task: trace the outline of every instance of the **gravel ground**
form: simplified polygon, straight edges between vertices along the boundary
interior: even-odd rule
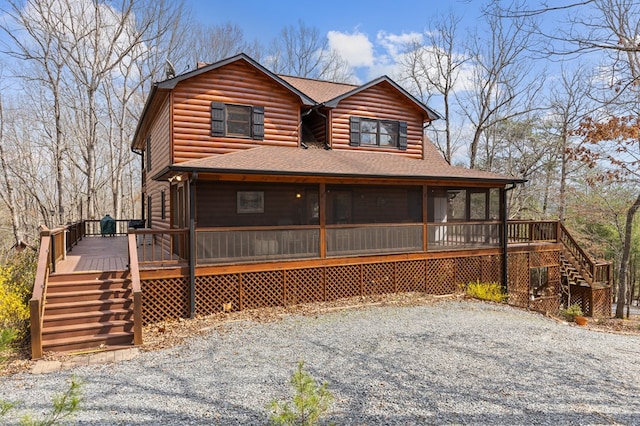
[[[42,375],[23,373],[1,378],[0,400],[22,401],[18,408],[1,420],[11,422],[28,412],[38,418],[50,404],[51,396],[67,388],[72,375],[84,382],[82,407],[74,419],[78,424],[152,424],[175,425],[200,424],[266,424],[266,404],[275,398],[286,399],[292,393],[287,381],[301,358],[314,378],[327,381],[335,399],[327,419],[339,425],[487,424],[500,425],[534,424],[545,425],[640,424],[640,337],[593,331],[506,306],[464,301],[445,301],[434,304],[408,307],[378,306],[337,311],[315,316],[288,316],[279,322],[261,323],[235,321],[173,348],[143,353],[132,360],[109,364],[88,366]]]

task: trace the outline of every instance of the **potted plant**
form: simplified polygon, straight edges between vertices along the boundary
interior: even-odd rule
[[[575,322],[579,325],[586,325],[586,319],[583,315],[583,312],[581,308],[578,304],[572,304],[572,305],[561,311],[562,314],[568,322]]]

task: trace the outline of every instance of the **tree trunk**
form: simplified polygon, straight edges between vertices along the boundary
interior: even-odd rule
[[[2,104],[0,99],[0,166],[2,167],[4,184],[5,185],[6,197],[5,202],[9,211],[11,216],[12,230],[14,237],[14,241],[16,244],[20,242],[19,219],[15,204],[13,189],[8,172],[7,162],[5,157],[5,153],[2,145],[3,141],[4,118]]]
[[[624,318],[624,309],[627,298],[627,278],[628,267],[631,249],[633,222],[636,213],[640,205],[640,194],[639,194],[633,205],[629,209],[627,213],[623,246],[622,256],[619,269],[618,280],[618,293],[615,317],[620,319]]]

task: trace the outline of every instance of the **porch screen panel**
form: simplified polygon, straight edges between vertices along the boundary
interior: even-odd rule
[[[318,187],[311,185],[275,184],[253,183],[217,183],[204,181],[197,184],[197,197],[196,218],[198,227],[240,227],[263,226],[289,226],[318,224]],[[245,208],[242,203],[245,199],[256,203]]]
[[[344,224],[394,224],[417,223],[422,222],[422,196],[421,187],[393,186],[336,185],[327,187],[327,224],[331,225]]]

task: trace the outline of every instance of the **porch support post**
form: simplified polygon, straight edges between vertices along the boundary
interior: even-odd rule
[[[428,220],[428,185],[423,183],[422,188],[422,211],[423,233],[423,252],[428,252],[428,224],[427,226]]]
[[[502,281],[503,281],[502,285],[504,293],[508,295],[508,240],[508,217],[507,198],[507,194],[508,188],[503,188],[500,190],[502,195],[501,199],[502,209],[502,230],[501,235],[503,248]]]
[[[502,230],[501,234],[503,249],[503,255],[502,276],[503,284],[502,286],[505,294],[508,294],[508,210],[507,193],[515,188],[516,184],[514,183],[509,186],[500,189],[502,197],[501,196],[502,212]]]
[[[319,223],[320,227],[319,242],[320,246],[319,248],[320,258],[325,260],[326,256],[326,183],[319,183]]]
[[[195,267],[197,254],[196,249],[195,215],[195,187],[197,179],[197,172],[194,172],[189,182],[189,273],[190,295],[190,317],[194,319],[196,314],[195,279]]]

